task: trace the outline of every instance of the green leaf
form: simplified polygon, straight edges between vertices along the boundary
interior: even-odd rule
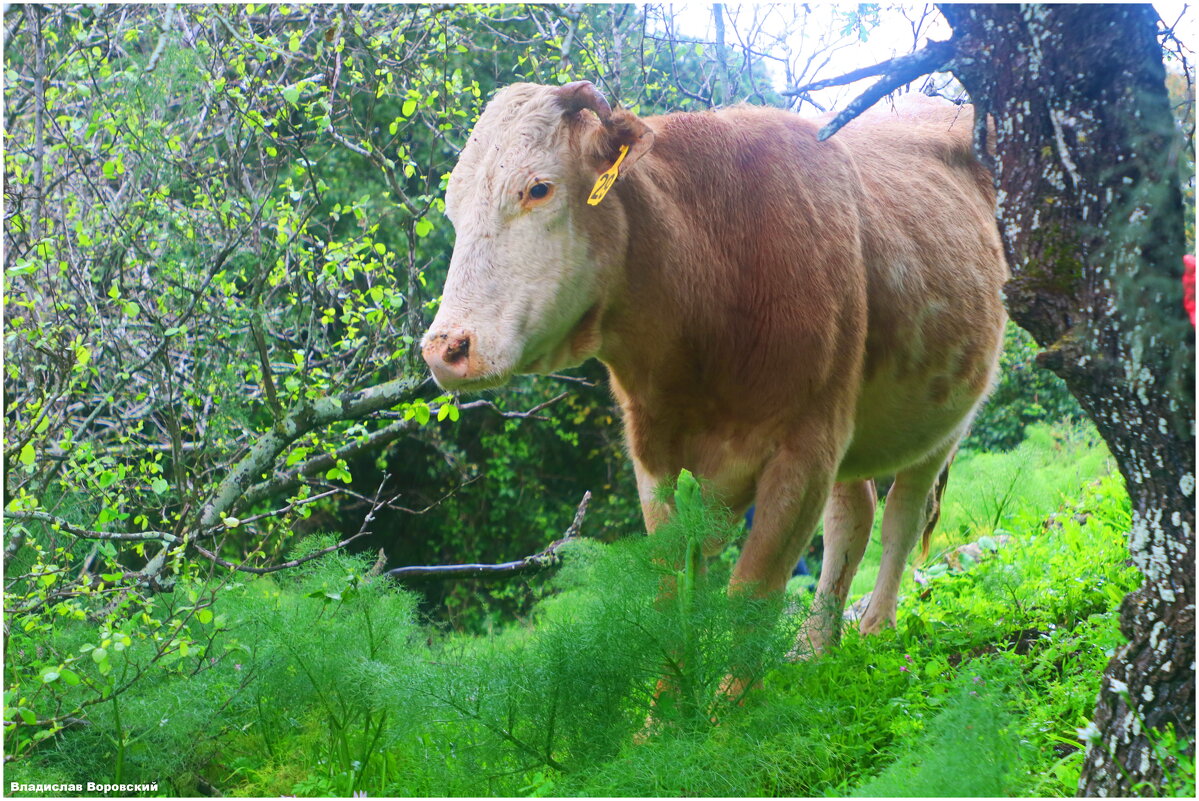
[[[14,267],[9,268],[5,272],[9,275],[26,275],[34,272],[42,265],[39,261],[31,259],[19,259]]]
[[[213,614],[210,608],[204,608],[197,611],[196,616],[201,625],[208,625],[213,620]]]
[[[22,465],[29,466],[34,463],[36,456],[33,444],[31,442],[25,444],[21,450],[18,459]]]
[[[300,91],[298,87],[292,86],[283,88],[282,92],[283,96],[286,101],[293,106],[297,106],[300,95]]]
[[[34,725],[36,722],[36,717],[32,710],[22,707],[17,710],[23,721],[28,725]]]
[[[94,648],[91,652],[91,656],[94,662],[98,664],[107,660],[108,656],[107,648]]]
[[[408,99],[402,104],[401,112],[404,117],[410,117],[414,112],[417,105],[416,101],[412,99]]]
[[[107,488],[115,482],[117,478],[117,474],[113,471],[109,470],[105,470],[100,475],[98,479],[98,484],[100,488]]]
[[[433,224],[428,219],[422,218],[415,223],[414,229],[417,236],[422,238],[428,235],[433,230]]]
[[[156,477],[151,482],[151,488],[153,492],[160,495],[165,494],[169,489],[169,483],[161,477]]]
[[[45,684],[49,684],[59,679],[61,674],[57,671],[51,670],[42,675],[42,679]]]
[[[62,680],[69,685],[78,685],[80,682],[80,677],[72,671],[67,669],[63,669],[60,671]]]

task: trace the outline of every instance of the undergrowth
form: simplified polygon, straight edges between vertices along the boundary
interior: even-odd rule
[[[9,782],[110,781],[119,754],[124,782],[159,781],[160,794],[442,796],[1073,795],[1083,755],[1077,731],[1087,726],[1104,666],[1120,640],[1116,609],[1138,577],[1126,564],[1127,500],[1118,478],[1109,476],[1062,491],[1074,499],[1008,518],[1009,544],[968,570],[944,572],[903,597],[899,628],[868,639],[847,630],[840,647],[819,658],[790,664],[784,659],[805,613],[802,596],[787,608],[727,592],[728,564],[697,570],[698,543],[711,533],[725,534],[685,476],[677,491],[681,513],[653,538],[574,542],[533,618],[484,637],[446,633],[418,619],[415,597],[369,572],[369,563],[341,555],[308,564],[293,573],[235,581],[216,594],[207,624],[219,629],[199,662],[182,672],[149,674],[118,702],[93,705],[86,725],[71,727],[6,767]],[[95,639],[86,621],[65,621],[49,633],[44,647],[67,653]],[[134,671],[140,658],[137,643],[113,656],[115,671]],[[1184,761],[1172,791],[1194,790],[1193,761]],[[728,697],[726,675],[745,676],[752,689],[742,697]],[[178,587],[174,592],[202,594],[203,588]]]
[[[1114,471],[1114,462],[1091,422],[1035,424],[1028,427],[1023,442],[1008,452],[980,452],[963,449],[952,464],[942,501],[939,522],[931,542],[932,560],[943,551],[985,536],[1009,534],[1035,524],[1078,494],[1084,485]],[[882,556],[881,523],[886,503],[880,502],[868,546],[851,586],[851,597],[857,597],[872,590]],[[919,549],[910,557],[913,563],[919,562]],[[911,588],[911,573],[905,578],[905,588]]]

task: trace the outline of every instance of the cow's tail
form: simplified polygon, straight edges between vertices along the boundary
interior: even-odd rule
[[[942,470],[928,498],[927,520],[921,539],[921,559],[927,559],[930,549],[931,536],[940,516],[941,501],[948,480],[950,466],[956,454],[956,450],[950,456]]]

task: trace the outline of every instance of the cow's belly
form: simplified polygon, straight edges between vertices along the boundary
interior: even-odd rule
[[[853,436],[838,471],[838,481],[892,475],[920,462],[940,447],[951,437],[957,437],[984,395],[992,380],[994,359],[989,359],[979,364],[965,376],[936,372],[930,375],[898,377],[892,373],[878,376],[864,385],[859,400]]]

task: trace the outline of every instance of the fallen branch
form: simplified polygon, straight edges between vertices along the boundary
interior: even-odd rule
[[[850,103],[819,131],[818,141],[824,141],[885,96],[902,86],[924,75],[944,70],[956,54],[956,46],[952,40],[930,42],[922,49],[914,53],[892,59],[874,66],[860,69],[836,78],[827,79],[783,92],[784,95],[801,95],[819,88],[850,83],[868,76],[882,74],[882,78]]]
[[[421,566],[406,566],[386,571],[385,575],[400,579],[427,576],[448,578],[505,575],[513,575],[540,571],[558,564],[560,560],[559,551],[561,547],[578,536],[592,494],[587,490],[579,504],[573,521],[561,537],[539,553],[514,561],[496,564],[476,564]]]

